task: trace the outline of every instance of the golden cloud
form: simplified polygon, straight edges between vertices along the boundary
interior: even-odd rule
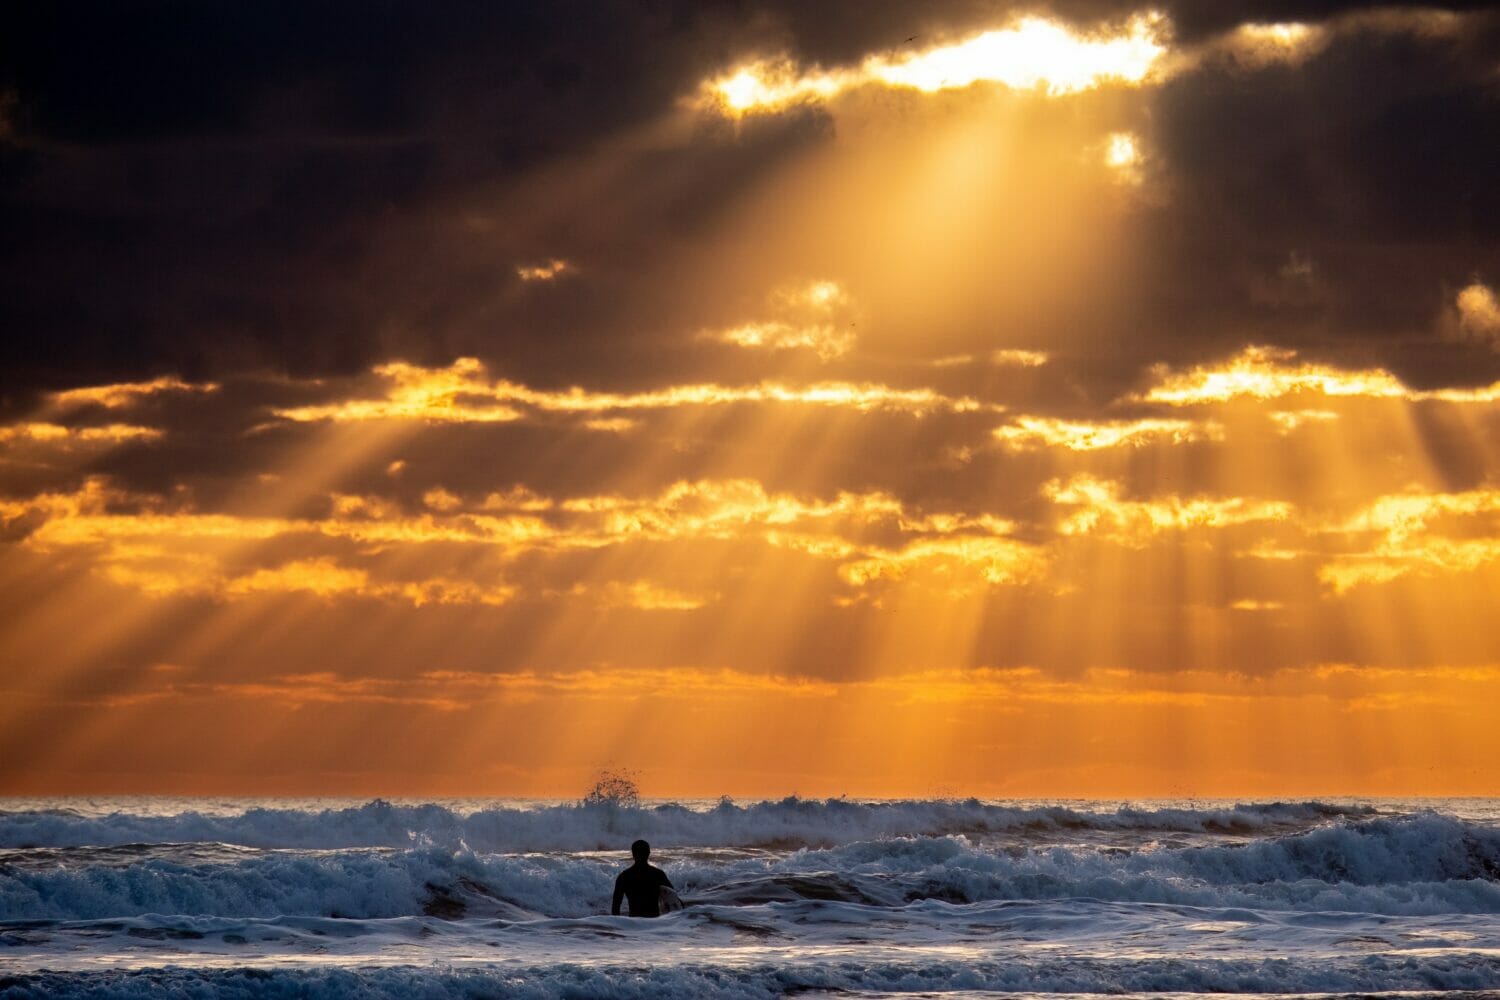
[[[1404,400],[1408,401],[1489,402],[1500,400],[1500,383],[1477,389],[1412,390],[1385,369],[1344,369],[1308,362],[1299,362],[1294,350],[1252,345],[1223,363],[1174,372],[1162,365],[1152,370],[1157,383],[1133,400],[1179,407],[1224,402],[1238,398],[1277,399],[1300,395]]]
[[[1022,349],[1002,349],[991,352],[989,357],[992,364],[999,366],[1030,367],[1039,367],[1049,362],[1050,355],[1042,351]]]
[[[1293,515],[1293,508],[1289,503],[1238,497],[1221,498],[1165,496],[1149,500],[1122,499],[1120,483],[1086,475],[1077,475],[1066,481],[1053,480],[1044,485],[1042,494],[1057,505],[1070,509],[1057,526],[1061,535],[1097,535],[1127,546],[1141,547],[1158,534],[1198,528],[1220,528],[1251,523],[1285,521]]]
[[[491,382],[478,359],[462,358],[445,368],[425,368],[399,361],[377,367],[373,372],[388,383],[385,396],[274,410],[277,417],[298,422],[325,421],[407,420],[455,423],[507,422],[523,419],[526,410],[580,415],[591,419],[624,411],[653,410],[746,403],[780,404],[843,408],[859,412],[888,411],[919,416],[935,412],[969,412],[995,408],[966,397],[949,397],[927,388],[901,389],[874,383],[821,382],[799,385],[770,381],[744,386],[692,384],[634,393],[592,392],[577,386],[565,391],[538,390],[504,380]]]
[[[554,258],[542,264],[516,267],[517,277],[526,282],[544,282],[553,280],[562,275],[576,270],[572,264],[565,260]]]
[[[1214,441],[1223,440],[1223,426],[1213,422],[1158,418],[1147,418],[1125,421],[1071,421],[1047,417],[1019,416],[1010,423],[997,428],[991,434],[1007,449],[1015,451],[1059,447],[1074,451],[1088,451],[1125,446],[1135,447],[1162,442],[1177,444],[1207,440]]]
[[[841,492],[828,499],[769,492],[755,479],[681,481],[647,498],[608,494],[554,500],[520,488],[473,503],[437,486],[423,494],[423,513],[407,513],[390,500],[333,494],[328,516],[320,518],[251,517],[174,508],[158,497],[128,495],[92,478],[79,491],[0,503],[0,520],[35,519],[22,543],[36,552],[84,551],[105,578],[151,595],[196,594],[225,600],[265,593],[298,593],[321,598],[361,597],[421,604],[501,604],[517,595],[515,585],[493,578],[493,567],[529,555],[548,556],[627,544],[725,541],[764,545],[839,564],[843,579],[855,585],[913,575],[1007,584],[1036,577],[1042,565],[1036,549],[1008,537],[1015,526],[1000,518],[943,512],[913,512],[889,494]],[[416,578],[393,574],[379,556],[429,545],[464,546],[486,556],[489,576],[431,574]],[[690,610],[712,602],[714,594],[682,591],[645,579],[597,583],[603,604],[653,610]],[[256,566],[255,553],[274,542],[300,550],[294,558]],[[899,547],[872,545],[860,539],[872,532],[906,537]],[[333,542],[357,544],[359,561],[350,563]]]
[[[952,537],[920,539],[896,550],[887,550],[845,563],[839,569],[840,576],[852,586],[861,587],[876,581],[892,581],[914,576],[956,593],[972,591],[974,584],[1009,585],[1031,582],[1044,576],[1048,565],[1046,554],[1036,546],[1005,537],[977,535],[960,535]]]
[[[137,692],[108,698],[111,706],[156,700],[220,698],[273,701],[291,708],[321,704],[369,703],[406,705],[446,712],[550,701],[625,703],[638,701],[741,702],[752,699],[769,708],[784,701],[848,699],[858,703],[966,707],[988,712],[1022,705],[1179,707],[1190,708],[1285,705],[1295,701],[1348,712],[1403,710],[1415,704],[1460,706],[1500,694],[1500,666],[1383,669],[1334,663],[1278,671],[1259,677],[1200,670],[1153,672],[1094,667],[1075,677],[1056,677],[1034,667],[937,669],[842,681],[704,667],[621,668],[550,673],[432,670],[402,678],[346,676],[326,671],[277,675],[258,682],[196,682],[178,670],[152,671]]]
[[[1325,410],[1312,410],[1272,411],[1267,415],[1280,433],[1289,434],[1305,426],[1337,421],[1340,417],[1336,412]]]
[[[368,570],[343,566],[329,558],[314,558],[289,562],[273,568],[265,568],[223,581],[216,589],[224,595],[233,596],[261,593],[305,593],[324,598],[347,596],[401,600],[418,607],[428,604],[504,604],[516,595],[517,587],[501,584],[482,586],[470,581],[437,578],[412,581],[384,582],[373,581]]]
[[[144,397],[173,393],[210,393],[218,391],[220,387],[217,383],[188,383],[174,376],[164,376],[153,380],[142,382],[112,384],[77,388],[55,393],[50,396],[50,401],[56,408],[67,409],[87,405],[115,409],[131,405]]]
[[[0,445],[19,444],[39,444],[67,448],[77,445],[113,445],[132,441],[151,440],[162,437],[162,432],[155,428],[121,424],[90,427],[72,427],[43,422],[25,422],[0,427]]]
[[[605,607],[625,607],[643,610],[693,611],[704,607],[718,599],[718,595],[711,593],[694,593],[662,586],[650,580],[642,579],[626,583],[612,580],[600,588],[600,600]]]
[[[811,350],[822,360],[828,361],[848,353],[855,344],[853,312],[849,297],[837,283],[825,280],[778,289],[770,295],[772,318],[749,322],[721,330],[703,332],[703,338],[746,348],[780,351],[800,349]]]
[[[1385,583],[1409,574],[1445,574],[1469,572],[1500,561],[1500,490],[1479,489],[1454,493],[1430,493],[1412,492],[1379,497],[1340,523],[1326,529],[1329,534],[1358,540],[1371,537],[1369,546],[1333,555],[1318,570],[1318,578],[1339,594],[1361,585]]]

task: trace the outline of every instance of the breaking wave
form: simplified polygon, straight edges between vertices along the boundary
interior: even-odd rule
[[[623,830],[662,846],[747,847],[823,847],[878,838],[1006,835],[1048,837],[1112,833],[1256,836],[1375,814],[1373,808],[1312,802],[1239,805],[1204,809],[1123,807],[1108,812],[1064,807],[1019,808],[974,800],[877,802],[791,799],[740,805],[727,801],[702,810],[672,803],[631,808],[610,804],[481,809],[465,814],[437,804],[399,805],[378,800],[359,807],[318,810],[255,808],[229,817],[189,811],[168,816],[125,813],[94,817],[67,809],[0,812],[0,848],[112,846],[140,843],[210,842],[261,848],[338,849],[436,844],[492,852],[618,850]]]
[[[929,898],[957,903],[1070,899],[1301,911],[1353,911],[1376,914],[1500,913],[1500,830],[1432,813],[1396,818],[1351,819],[1253,841],[1189,846],[1150,845],[1131,850],[1099,845],[1025,846],[984,843],[962,835],[891,837],[785,852],[691,850],[659,853],[690,902],[732,907],[812,899],[890,908]],[[514,920],[594,915],[605,909],[619,858],[550,853],[500,854],[428,845],[396,849],[242,851],[199,861],[122,848],[74,852],[70,864],[0,862],[0,920],[98,919],[156,913],[260,917],[292,915],[374,918],[419,915],[485,915]],[[848,807],[861,825],[870,807]]]

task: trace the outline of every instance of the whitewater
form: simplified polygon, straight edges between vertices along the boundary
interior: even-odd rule
[[[1462,996],[1500,990],[1500,800],[1453,800],[1263,803],[805,800],[564,803],[510,800],[424,802],[127,798],[0,800],[0,1000],[24,997],[892,997],[948,997],[1220,994]],[[611,888],[635,838],[646,838],[688,907],[654,921],[609,916]]]

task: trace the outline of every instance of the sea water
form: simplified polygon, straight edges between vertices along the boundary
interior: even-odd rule
[[[0,800],[0,997],[610,997],[945,996],[1140,994],[1453,994],[1500,990],[1500,801],[1460,800],[1270,803],[783,800],[574,804],[527,801],[363,802],[137,799]],[[688,905],[685,911],[651,921],[608,916],[613,881],[637,836],[646,838]]]

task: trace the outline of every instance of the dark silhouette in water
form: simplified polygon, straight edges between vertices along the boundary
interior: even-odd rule
[[[633,917],[656,917],[660,915],[659,894],[661,887],[674,888],[668,877],[661,869],[649,864],[650,846],[644,839],[633,842],[631,849],[635,863],[617,876],[612,903],[612,915],[620,915],[622,899],[629,899],[629,915]]]

